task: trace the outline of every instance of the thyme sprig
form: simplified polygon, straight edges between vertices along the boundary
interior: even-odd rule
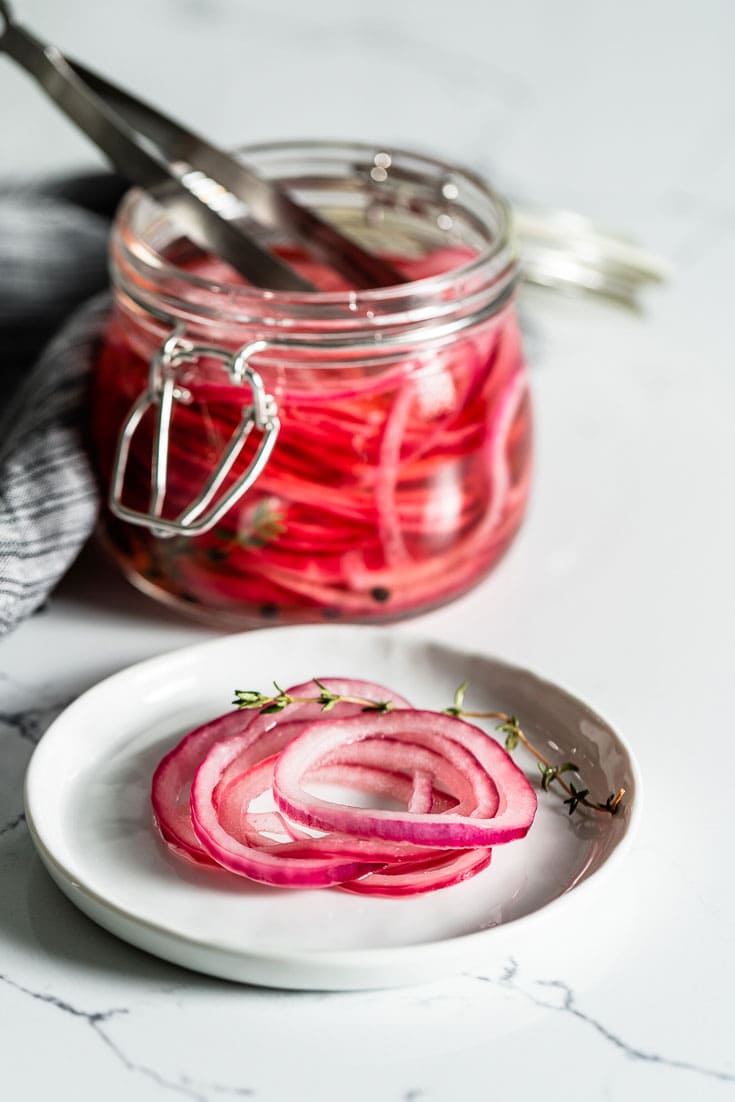
[[[625,793],[624,787],[608,795],[604,802],[592,799],[589,787],[579,787],[571,779],[567,781],[563,774],[573,773],[580,781],[580,770],[572,760],[554,764],[533,745],[524,732],[516,715],[494,711],[483,712],[464,709],[464,699],[468,686],[466,681],[455,692],[452,705],[444,709],[444,713],[458,718],[497,720],[496,731],[504,736],[504,748],[511,754],[521,744],[536,760],[541,777],[541,787],[548,792],[555,784],[568,797],[563,801],[571,816],[580,805],[588,809],[613,815],[618,811]],[[274,681],[275,693],[268,695],[255,690],[236,690],[233,702],[239,709],[258,710],[263,715],[277,713],[296,703],[317,703],[323,712],[329,712],[337,703],[344,702],[360,705],[364,712],[386,713],[394,709],[391,700],[375,700],[358,696],[344,695],[332,692],[318,679],[312,678],[319,691],[317,696],[294,697]]]
[[[568,795],[563,804],[568,805],[571,816],[579,805],[598,811],[614,814],[619,810],[626,789],[622,788],[608,795],[604,803],[591,798],[589,788],[577,787],[573,781],[565,781],[563,774],[572,772],[579,778],[580,770],[574,762],[567,761],[555,764],[550,761],[532,744],[522,729],[517,716],[501,712],[482,712],[466,710],[464,706],[464,698],[469,683],[465,682],[455,692],[453,705],[444,711],[448,714],[463,718],[500,720],[495,729],[505,736],[504,743],[506,751],[512,753],[520,743],[536,758],[543,790],[548,792],[553,784],[557,785]]]
[[[258,709],[262,715],[279,712],[294,703],[319,703],[323,712],[329,712],[339,701],[361,705],[363,711],[383,713],[393,710],[393,703],[389,700],[378,701],[360,697],[333,693],[316,678],[311,678],[312,682],[320,689],[319,696],[293,697],[274,681],[275,694],[268,695],[252,690],[236,690],[233,703],[241,709]]]

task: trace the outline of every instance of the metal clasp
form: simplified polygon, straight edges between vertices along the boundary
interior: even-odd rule
[[[118,440],[108,501],[111,511],[119,518],[148,529],[157,536],[183,535],[193,537],[211,530],[248,490],[262,472],[273,449],[280,427],[275,400],[266,392],[260,375],[249,364],[250,357],[266,348],[267,341],[253,341],[233,353],[214,345],[196,344],[185,339],[178,327],[164,342],[151,360],[148,387],[135,402],[124,421]],[[191,392],[177,381],[177,371],[182,366],[194,363],[201,357],[219,360],[234,385],[249,389],[249,402],[242,406],[240,422],[233,432],[218,464],[195,499],[176,517],[169,519],[163,517],[167,486],[170,433],[174,403],[190,404],[192,400]],[[145,414],[152,408],[156,410],[156,423],[152,448],[150,494],[148,511],[135,510],[122,502],[131,442]],[[249,466],[227,491],[218,494],[244,447],[253,429],[260,431],[262,435]]]

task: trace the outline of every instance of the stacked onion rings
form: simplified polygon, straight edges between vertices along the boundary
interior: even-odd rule
[[[356,679],[324,678],[287,689],[296,701],[278,712],[233,711],[194,730],[161,760],[152,780],[152,804],[156,822],[166,844],[180,856],[273,886],[303,888],[335,886],[364,895],[401,896],[433,891],[466,880],[489,865],[492,847],[525,836],[533,821],[537,805],[534,789],[503,748],[479,728],[447,714],[413,709],[404,698],[382,686]],[[398,811],[330,801],[309,791],[316,785],[336,786],[397,804]],[[366,710],[362,704],[339,700],[327,713],[318,698],[323,689],[336,696],[391,702],[389,711]],[[270,795],[274,807],[259,811],[257,804]]]

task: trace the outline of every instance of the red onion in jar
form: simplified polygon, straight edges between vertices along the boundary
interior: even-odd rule
[[[116,500],[103,519],[103,537],[131,580],[152,595],[228,625],[249,626],[340,618],[350,621],[386,620],[414,614],[450,600],[481,581],[507,548],[522,521],[529,489],[531,428],[527,378],[514,303],[517,268],[507,208],[479,179],[441,162],[398,152],[376,154],[374,147],[297,143],[251,148],[242,154],[251,165],[400,269],[408,282],[391,287],[358,291],[283,240],[263,240],[319,288],[313,292],[282,292],[250,287],[228,267],[183,242],[159,205],[148,196],[133,191],[120,210],[111,245],[116,300],[96,372],[93,400],[93,431],[101,479]],[[228,448],[250,407],[267,411],[245,439]],[[156,462],[154,445],[166,385],[171,415]],[[261,449],[266,461],[241,497],[234,492]],[[126,425],[124,455],[115,453]],[[260,391],[241,374],[255,373]],[[370,174],[378,155],[382,172]]]

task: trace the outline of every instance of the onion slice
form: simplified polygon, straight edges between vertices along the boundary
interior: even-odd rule
[[[346,855],[339,848],[298,840],[298,833],[284,824],[294,843],[288,848],[288,843],[264,843],[264,831],[252,819],[240,821],[244,829],[231,834],[220,819],[219,806],[230,782],[277,753],[324,710],[318,702],[298,700],[284,711],[273,714],[258,713],[239,735],[209,742],[204,760],[199,764],[190,787],[189,804],[191,829],[201,850],[216,864],[254,880],[272,885],[298,887],[316,887],[343,882],[368,871],[373,865],[391,859],[391,848],[355,844]],[[405,698],[378,684],[356,679],[326,678],[293,686],[286,691],[294,698],[319,696],[320,684],[334,694],[370,700],[390,700],[395,708],[411,708]],[[362,704],[341,700],[330,714],[347,715],[362,712]],[[232,812],[227,821],[232,828]],[[192,756],[187,754],[187,768]]]
[[[220,777],[230,764],[234,755],[240,754],[240,746],[229,746],[226,742],[214,745],[196,773],[191,788],[191,815],[193,830],[208,854],[224,868],[255,881],[275,886],[302,887],[321,887],[344,882],[370,871],[371,865],[352,856],[334,857],[328,855],[304,856],[298,848],[295,854],[289,844],[264,848],[246,835],[241,842],[223,825],[212,797]],[[273,757],[259,764],[265,774],[264,783],[268,787]],[[264,789],[256,783],[252,795],[259,795]],[[288,738],[290,724],[283,724]]]
[[[217,864],[202,846],[193,829],[190,810],[190,789],[195,772],[211,748],[220,741],[241,737],[243,760],[233,761],[234,776],[249,764],[276,751],[269,749],[246,756],[251,747],[284,720],[291,721],[296,718],[315,718],[323,713],[319,703],[297,702],[289,706],[286,712],[264,715],[254,711],[240,710],[227,713],[197,728],[184,737],[160,762],[152,778],[151,799],[155,822],[165,842],[178,854],[205,865]],[[407,699],[379,684],[359,679],[324,678],[319,682],[336,695],[357,697],[370,700],[390,700],[396,708],[411,708]],[[319,696],[320,689],[314,680],[292,686],[286,692],[294,698]],[[349,715],[361,711],[360,705],[341,702],[333,709],[336,715]],[[226,782],[229,776],[223,776],[220,781]]]
[[[372,715],[367,713],[347,718],[324,719],[310,726],[280,754],[274,771],[273,792],[277,806],[289,819],[312,828],[419,845],[462,849],[493,846],[525,836],[534,819],[537,802],[533,788],[503,748],[477,727],[449,715],[413,710]],[[452,764],[467,759],[468,778],[478,791],[478,802],[469,814],[458,814],[450,810],[440,815],[369,810],[333,803],[309,794],[303,787],[303,779],[319,762],[344,744],[383,736],[414,746],[426,746],[443,754]],[[495,811],[484,794],[491,777],[498,801]]]
[[[457,852],[423,861],[410,862],[367,874],[361,878],[342,885],[341,890],[355,894],[390,897],[410,896],[431,892],[454,885],[470,878],[489,866],[492,853],[490,848]]]
[[[448,714],[412,709],[405,699],[382,686],[356,679],[327,678],[294,686],[286,691],[295,702],[276,712],[234,711],[194,730],[163,758],[154,774],[151,794],[155,821],[164,840],[179,855],[268,885],[297,888],[339,887],[355,895],[399,897],[434,891],[470,878],[490,864],[492,846],[525,836],[535,816],[536,797],[532,787],[504,749],[481,729]],[[323,785],[341,788],[342,802],[333,802],[319,794]],[[318,698],[323,687],[341,699],[326,710]],[[365,709],[365,701],[390,700],[394,710]],[[383,802],[382,807],[360,806],[366,798]]]
[[[199,833],[203,844],[224,866],[241,873],[244,855],[237,847],[241,844],[281,857],[314,857],[339,856],[377,863],[403,863],[436,859],[436,852],[430,848],[334,833],[315,836],[305,834],[277,814],[251,811],[253,802],[272,789],[273,769],[278,756],[274,754],[232,780],[221,791],[216,807],[216,816],[220,826],[231,841],[226,840],[223,835],[200,826]],[[364,791],[410,802],[415,788],[411,780],[398,774],[368,766],[325,766],[312,776],[319,783],[330,782],[357,787]],[[287,836],[282,842],[269,837],[269,832]],[[193,818],[198,822],[200,817],[194,805]],[[195,791],[191,799],[195,806],[199,794]],[[281,729],[288,735],[287,724]]]
[[[178,853],[203,864],[216,864],[199,843],[192,826],[189,801],[191,782],[197,768],[212,746],[220,741],[243,733],[256,717],[253,713],[239,711],[226,714],[190,732],[160,761],[152,779],[151,798],[155,823],[167,844]]]

